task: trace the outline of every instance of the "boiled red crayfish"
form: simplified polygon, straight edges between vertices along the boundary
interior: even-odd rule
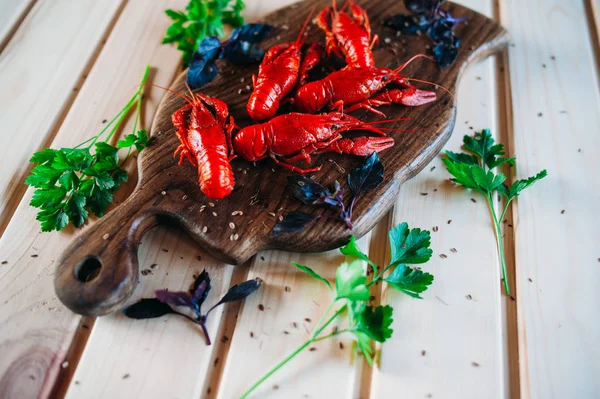
[[[253,76],[253,91],[250,96],[246,108],[249,115],[253,120],[260,121],[271,119],[277,111],[283,99],[287,97],[297,85],[303,85],[306,81],[308,72],[318,63],[321,57],[321,47],[317,44],[313,44],[306,52],[304,59],[302,57],[303,35],[312,14],[311,12],[304,24],[295,42],[284,43],[274,46],[267,51],[259,68],[258,76]]]
[[[392,147],[395,140],[389,137],[365,137],[343,138],[341,133],[352,130],[362,130],[384,135],[384,131],[372,125],[400,120],[380,121],[367,123],[345,114],[334,112],[318,115],[291,113],[278,116],[264,123],[248,126],[237,132],[233,140],[233,146],[237,154],[249,161],[257,161],[270,156],[275,163],[292,171],[300,173],[308,173],[320,170],[321,166],[305,169],[287,163],[302,160],[308,162],[312,161],[310,155],[314,153],[333,152],[364,156]],[[283,156],[284,160],[278,158]]]
[[[235,125],[233,118],[229,114],[227,104],[218,99],[200,94],[192,94],[192,101],[178,94],[185,99],[188,104],[172,114],[172,122],[177,130],[176,134],[181,143],[173,155],[180,155],[179,166],[186,157],[192,164],[198,168],[200,188],[208,198],[216,199],[223,198],[230,194],[234,188],[235,180],[230,160],[234,158],[231,142],[231,135]]]
[[[412,79],[401,76],[400,71],[411,61],[416,57],[414,57],[395,70],[384,68],[347,68],[334,72],[320,80],[308,83],[300,88],[295,94],[294,102],[300,111],[311,113],[317,112],[328,105],[330,109],[337,109],[341,111],[345,106],[350,106],[345,111],[349,111],[359,108],[364,108],[379,115],[386,116],[381,112],[375,109],[376,106],[398,103],[408,106],[416,106],[428,103],[436,100],[436,92],[420,90],[409,83]],[[390,84],[398,85],[400,88],[382,91]]]
[[[317,16],[315,21],[320,28],[326,32],[326,47],[328,55],[332,52],[345,59],[349,68],[371,68],[375,66],[374,59],[371,49],[377,43],[378,39],[377,35],[371,37],[371,30],[369,20],[365,11],[351,0],[348,3],[351,15],[345,12],[336,10],[335,0],[332,0],[333,5],[323,9]]]

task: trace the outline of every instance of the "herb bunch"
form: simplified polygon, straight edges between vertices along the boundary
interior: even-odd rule
[[[229,25],[235,28],[243,25],[244,21],[241,11],[246,7],[242,0],[191,0],[184,11],[179,11],[168,9],[164,13],[174,21],[168,28],[162,42],[163,44],[172,43],[177,43],[177,49],[182,52],[184,67],[188,65],[194,53],[203,39],[208,36],[224,37],[223,25]]]
[[[356,341],[358,350],[363,354],[368,363],[372,366],[374,353],[373,346],[376,342],[384,342],[392,336],[393,308],[389,305],[369,306],[374,284],[385,282],[391,287],[415,298],[421,298],[420,294],[432,284],[434,276],[408,265],[413,264],[423,264],[431,258],[432,254],[430,247],[431,239],[429,231],[416,228],[410,229],[407,223],[402,223],[390,230],[389,237],[391,248],[391,262],[382,269],[359,249],[353,235],[347,245],[340,249],[341,253],[354,260],[342,263],[336,271],[335,287],[329,281],[307,266],[294,263],[296,267],[326,285],[332,294],[332,301],[318,322],[309,339],[283,360],[269,371],[243,394],[241,398],[246,398],[261,384],[311,344],[342,334],[352,334]],[[329,333],[324,333],[325,329],[346,313],[346,327]],[[368,278],[367,267],[364,261],[373,268],[372,279]]]
[[[349,204],[345,204],[343,198],[344,191],[337,180],[330,187],[325,187],[304,175],[293,175],[288,177],[288,185],[294,197],[307,205],[329,206],[340,210],[339,216],[349,229],[353,228],[352,219],[353,208],[357,199],[383,182],[384,167],[375,151],[373,154],[365,158],[363,164],[349,172],[347,179],[348,186],[352,195]],[[275,231],[280,233],[292,231],[297,231],[313,220],[309,215],[299,212],[294,212],[284,218],[280,226],[276,226]]]
[[[119,113],[96,135],[73,148],[65,148],[57,149],[45,148],[31,156],[30,162],[36,164],[24,183],[35,188],[30,205],[40,209],[36,218],[41,224],[41,231],[48,232],[53,230],[60,231],[71,222],[76,227],[81,227],[87,219],[90,212],[98,217],[102,217],[113,200],[113,194],[128,177],[127,171],[121,168],[125,160],[121,161],[118,153],[119,149],[127,148],[126,160],[134,147],[138,152],[147,146],[149,140],[146,130],[137,130],[140,116],[143,90],[151,67],[147,66],[138,90]],[[135,105],[136,113],[133,132],[127,135],[114,146],[108,143],[121,126],[129,113]],[[103,140],[99,140],[110,127],[110,132]]]
[[[455,18],[448,12],[440,9],[445,0],[404,0],[405,7],[411,12],[411,15],[405,15],[401,14],[390,17],[384,21],[384,25],[406,34],[415,35],[427,34],[434,43],[433,54],[437,62],[442,68],[451,65],[457,56],[460,45],[460,41],[454,33],[454,29],[458,24],[467,20],[466,18]]]
[[[141,319],[156,318],[168,314],[176,314],[184,317],[201,326],[208,346],[211,342],[206,325],[209,314],[217,307],[226,303],[242,300],[243,299],[254,292],[260,287],[261,283],[260,279],[249,280],[230,288],[226,294],[204,314],[201,308],[211,289],[211,281],[208,271],[204,270],[195,280],[193,285],[189,291],[171,292],[167,290],[156,290],[156,298],[144,298],[132,305],[124,309],[123,312],[128,318]],[[178,311],[183,308],[194,315],[194,316]]]
[[[488,128],[479,133],[475,133],[473,137],[465,135],[463,139],[463,148],[467,151],[462,153],[455,153],[451,151],[446,151],[446,157],[443,161],[454,182],[467,188],[481,193],[487,200],[494,224],[497,244],[506,294],[510,296],[510,290],[507,275],[505,254],[501,228],[501,224],[504,219],[510,203],[524,190],[536,182],[547,176],[547,171],[543,170],[534,176],[521,180],[515,180],[509,188],[505,183],[506,177],[502,172],[494,172],[495,169],[505,164],[513,166],[517,163],[515,157],[505,157],[504,145],[495,143]],[[496,191],[506,199],[505,204],[499,218],[494,206],[493,195]]]

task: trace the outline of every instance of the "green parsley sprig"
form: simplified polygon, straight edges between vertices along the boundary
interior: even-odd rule
[[[242,0],[191,0],[186,8],[187,12],[168,9],[164,12],[174,21],[168,28],[162,42],[163,44],[172,43],[177,43],[177,49],[182,52],[184,67],[188,65],[194,53],[203,39],[208,36],[224,37],[224,33],[223,26],[227,24],[233,27],[238,27],[244,24],[244,19],[240,12],[246,7]]]
[[[410,229],[407,223],[401,223],[389,232],[389,239],[391,247],[391,262],[381,270],[356,244],[356,240],[353,235],[348,244],[339,250],[354,261],[341,263],[336,272],[335,288],[326,279],[307,266],[294,263],[296,267],[325,284],[332,294],[333,300],[318,322],[310,338],[283,360],[269,371],[242,395],[241,399],[247,398],[256,388],[311,344],[345,333],[353,334],[359,350],[371,366],[373,365],[373,347],[375,342],[384,342],[392,336],[393,330],[391,329],[393,309],[390,305],[381,305],[373,307],[368,304],[371,298],[373,285],[382,282],[414,298],[421,298],[420,294],[432,284],[434,277],[430,274],[407,265],[426,263],[431,257],[433,252],[430,248],[431,238],[429,231],[416,228]],[[322,335],[323,331],[346,311],[347,313],[347,327]],[[368,279],[366,265],[363,260],[373,268],[372,279]],[[333,313],[336,304],[341,306]]]
[[[30,162],[36,164],[24,183],[35,188],[30,205],[40,209],[36,218],[41,224],[41,231],[46,232],[54,230],[60,231],[70,222],[76,227],[81,227],[91,212],[98,217],[103,216],[113,199],[113,194],[128,178],[127,171],[121,168],[124,162],[120,162],[118,150],[124,148],[128,150],[125,160],[129,155],[134,147],[138,152],[145,148],[149,140],[146,130],[137,130],[141,109],[143,90],[151,67],[147,66],[138,90],[121,111],[96,135],[73,148],[65,148],[57,149],[45,148],[31,156]],[[133,132],[117,142],[117,147],[107,144],[121,126],[128,114],[135,105],[136,111]],[[103,141],[99,140],[110,127],[110,132]],[[95,151],[92,155],[92,147]]]
[[[446,150],[446,156],[443,160],[449,173],[453,176],[452,180],[468,189],[474,190],[484,195],[487,200],[493,220],[501,265],[504,285],[506,294],[511,295],[507,275],[505,253],[502,237],[501,226],[511,201],[519,195],[522,191],[548,175],[545,169],[536,175],[522,180],[517,180],[509,187],[505,184],[506,176],[500,172],[492,172],[496,168],[505,164],[512,166],[516,163],[515,157],[505,157],[504,145],[495,143],[488,128],[472,137],[465,135],[463,139],[463,148],[468,152],[456,153]],[[493,192],[499,192],[506,200],[502,213],[498,218],[493,202]]]

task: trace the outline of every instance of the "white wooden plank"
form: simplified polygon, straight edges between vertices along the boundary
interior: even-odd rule
[[[295,268],[291,262],[307,265],[333,283],[336,269],[345,259],[337,249],[326,253],[314,254],[287,253],[280,251],[267,251],[257,255],[247,278],[259,277],[265,281],[260,291],[247,298],[241,308],[221,380],[217,398],[224,399],[238,397],[269,370],[306,341],[310,336],[322,314],[331,302],[331,294],[325,285]],[[359,397],[362,360],[357,360],[352,350],[352,338],[346,334],[313,344],[256,389],[251,398],[284,398],[293,397],[326,398],[354,398]],[[368,253],[370,234],[359,241],[362,250]]]
[[[17,27],[35,0],[3,0],[0,4],[0,53],[10,38],[11,34]]]
[[[28,189],[0,242],[0,354],[0,396],[4,398],[44,397],[48,394],[68,348],[80,318],[69,311],[58,301],[54,293],[53,280],[55,261],[73,237],[73,229],[60,233],[40,233],[38,224],[35,220],[36,210],[28,206],[33,191]],[[180,55],[174,48],[159,44],[169,21],[161,13],[169,6],[181,6],[185,1],[157,1],[150,3],[143,0],[129,1],[124,12],[126,17],[119,20],[84,84],[78,96],[52,144],[53,147],[73,146],[87,138],[103,126],[102,121],[117,113],[134,92],[146,64],[152,64],[151,82],[161,85],[170,85],[180,60]],[[144,126],[149,126],[157,106],[164,93],[161,89],[148,88],[145,95]],[[168,268],[171,263],[166,262],[160,266]],[[181,260],[173,258],[173,265]]]
[[[448,174],[439,156],[421,174],[402,186],[392,219],[393,225],[406,221],[412,227],[428,228],[432,233],[433,259],[422,267],[435,275],[435,281],[422,300],[416,300],[391,289],[385,289],[384,298],[394,306],[394,336],[382,346],[380,365],[375,371],[371,391],[371,398],[405,397],[410,398],[436,397],[459,398],[506,398],[504,369],[502,296],[500,283],[500,273],[493,228],[486,202],[477,195],[456,187],[448,182]],[[489,127],[497,134],[495,61],[489,58],[466,72],[459,86],[457,123],[453,135],[445,148],[458,151],[462,143],[462,136]],[[489,16],[494,11],[492,2],[461,1],[461,3]]]
[[[529,176],[544,168],[548,169],[549,177],[524,194],[514,205],[517,282],[522,398],[565,397],[592,398],[600,396],[600,346],[596,343],[600,333],[600,304],[597,287],[600,276],[599,252],[600,228],[594,217],[600,210],[599,159],[595,152],[600,144],[600,102],[595,57],[583,1],[565,2],[549,0],[526,3],[510,0],[501,4],[502,21],[512,34],[514,45],[509,52],[510,77],[512,90],[513,133],[511,146],[518,158],[517,178]]]
[[[69,0],[39,0],[33,7],[0,55],[0,117],[3,127],[0,135],[3,145],[0,150],[0,234],[24,192],[22,184],[29,167],[28,158],[54,134],[56,128],[69,104],[83,72],[96,51],[115,14],[119,10],[122,0],[109,0],[100,2],[93,0],[82,0],[74,2]]]
[[[219,307],[212,312],[208,324],[209,333],[214,344],[210,347],[206,345],[201,328],[177,316],[167,316],[160,319],[142,320],[127,319],[124,315],[117,313],[97,319],[66,396],[68,398],[113,398],[117,397],[164,398],[168,397],[191,398],[201,397],[205,390],[205,382],[210,366],[212,369],[211,353],[221,337],[217,335],[223,307]],[[205,268],[210,274],[212,289],[205,305],[205,310],[218,301],[229,287],[233,266],[226,266],[203,253],[195,242],[176,229],[159,228],[155,230],[146,237],[139,251],[141,268],[151,270],[152,274],[140,277],[141,283],[132,301],[145,297],[153,297],[156,289],[167,288],[172,291],[186,291],[199,273]]]

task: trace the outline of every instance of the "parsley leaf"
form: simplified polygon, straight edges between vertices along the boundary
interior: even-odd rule
[[[516,164],[516,157],[505,157],[504,145],[496,144],[488,128],[481,132],[475,133],[473,137],[465,135],[463,139],[463,148],[469,153],[456,153],[446,150],[446,157],[443,161],[449,173],[453,176],[452,181],[467,188],[480,192],[485,196],[492,215],[495,228],[497,248],[499,252],[506,294],[510,295],[502,236],[501,225],[510,203],[517,196],[528,187],[547,176],[546,169],[536,175],[526,179],[515,181],[510,187],[505,184],[506,176],[500,172],[494,173],[493,169],[497,168],[505,164],[512,166]],[[492,197],[494,192],[498,192],[507,199],[503,210],[498,218]]]
[[[142,91],[150,68],[147,67],[139,89],[128,103],[99,134],[73,148],[51,149],[47,147],[36,153],[30,158],[30,162],[36,164],[24,182],[36,189],[29,204],[40,209],[36,218],[40,222],[43,233],[54,230],[60,231],[70,222],[76,227],[82,227],[91,212],[99,217],[103,216],[113,199],[113,194],[127,178],[127,173],[121,166],[118,152],[120,148],[128,149],[127,157],[134,146],[138,152],[145,148],[149,141],[146,130],[135,131],[139,117],[137,116],[133,134],[129,134],[119,141],[116,147],[107,143],[120,126],[129,110],[142,101]],[[109,127],[113,129],[103,142],[98,140]],[[138,113],[142,106],[137,106]],[[93,147],[94,153],[90,152]]]
[[[330,282],[310,268],[306,266],[293,262],[294,265],[299,269],[308,274],[312,277],[322,282],[328,287],[331,292],[332,288]]]
[[[361,261],[356,260],[349,263],[345,262],[340,266],[338,268],[336,272],[336,285],[337,299],[348,299],[354,301],[368,301],[370,297],[370,291],[366,284],[366,270]]]
[[[419,264],[427,262],[432,257],[432,250],[429,248],[431,243],[431,237],[429,231],[416,228],[410,229],[406,222],[398,225],[390,230],[389,235],[391,250],[391,265],[397,265],[401,263]]]
[[[399,264],[384,281],[396,289],[412,297],[421,299],[422,298],[419,294],[427,290],[428,286],[431,285],[434,279],[433,275],[410,267],[404,264]]]
[[[355,329],[365,334],[375,341],[380,342],[384,342],[392,336],[393,331],[390,327],[393,321],[392,317],[393,309],[391,306],[387,305],[383,306],[381,305],[374,308],[369,306],[363,306],[363,311],[353,316],[356,318],[356,324]]]
[[[208,36],[213,36],[224,37],[223,25],[228,24],[235,28],[243,25],[244,21],[241,11],[245,8],[243,0],[191,0],[184,11],[177,11],[168,9],[164,12],[173,22],[168,28],[162,42],[163,44],[172,43],[177,43],[177,48],[182,52],[184,67],[190,62],[194,53],[203,39]]]
[[[370,260],[368,256],[360,250],[356,242],[356,236],[351,236],[350,240],[346,246],[340,248],[340,252],[344,255],[349,256],[366,261],[372,266],[374,270],[374,274],[377,274],[378,269],[376,264]]]

